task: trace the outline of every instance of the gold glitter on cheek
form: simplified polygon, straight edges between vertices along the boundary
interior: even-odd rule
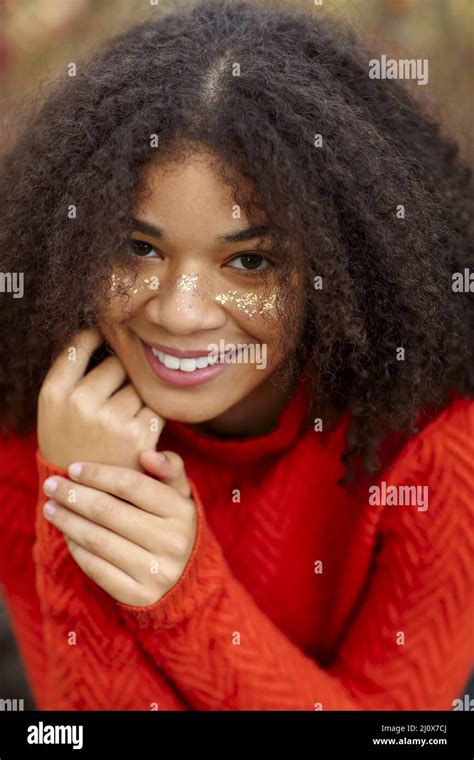
[[[264,299],[259,295],[253,292],[249,292],[239,296],[238,291],[227,291],[227,292],[214,295],[215,300],[223,305],[228,304],[233,304],[251,318],[258,314],[262,314],[274,308],[276,300],[276,294],[272,294],[269,298]]]
[[[158,277],[154,275],[149,278],[145,278],[143,281],[143,285],[146,285],[148,289],[156,291],[159,290],[160,286],[160,281]]]
[[[110,280],[110,292],[114,295],[122,296],[126,293],[130,286],[126,284],[128,283],[123,278],[123,277],[118,274],[112,273]]]
[[[128,283],[119,275],[112,273],[110,280],[110,291],[115,294],[123,295],[130,289],[132,282]],[[149,278],[144,278],[140,284],[132,290],[132,294],[136,294],[145,287],[155,291],[159,290],[160,286],[160,279],[156,276],[152,276]]]

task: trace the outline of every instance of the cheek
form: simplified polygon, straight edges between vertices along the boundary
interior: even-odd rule
[[[239,314],[247,317],[251,320],[273,311],[276,303],[277,294],[273,293],[267,296],[263,296],[257,292],[249,291],[228,290],[214,295],[213,300],[230,310]]]
[[[136,316],[139,312],[144,302],[147,298],[145,288],[150,287],[150,280],[137,282],[130,286],[130,281],[117,275],[112,275],[111,282],[106,295],[106,306],[99,305],[99,322],[103,325],[105,329],[112,330],[119,328],[125,322]]]
[[[248,342],[250,346],[246,353],[249,369],[252,374],[255,366],[260,370],[255,374],[260,380],[264,374],[270,373],[285,360],[287,352],[287,346],[280,322],[273,313],[269,312],[252,318],[239,318],[238,323],[241,328],[249,337]]]
[[[180,303],[184,298],[189,309],[203,302],[213,303],[226,311],[234,323],[245,333],[261,343],[265,343],[276,349],[281,335],[277,313],[278,300],[280,295],[278,285],[273,289],[268,287],[251,290],[239,286],[226,290],[218,290],[208,283],[201,282],[201,278],[195,273],[182,273],[174,283],[161,282],[159,276],[148,271],[140,272],[134,282],[127,272],[116,270],[111,276],[108,292],[109,296],[107,310],[102,310],[100,320],[109,334],[131,320],[138,318],[148,319],[146,307],[150,299],[174,297],[176,311],[181,311]]]

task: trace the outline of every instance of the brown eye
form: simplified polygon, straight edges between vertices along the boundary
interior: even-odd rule
[[[152,245],[144,241],[137,239],[130,239],[130,245],[132,253],[143,258],[150,258],[155,257],[158,255]]]
[[[242,254],[233,259],[230,263],[233,267],[240,270],[262,272],[272,266],[271,261],[261,254],[251,253],[249,254]],[[242,265],[233,265],[240,260]]]

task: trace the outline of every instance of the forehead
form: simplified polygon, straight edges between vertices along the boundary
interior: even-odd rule
[[[191,154],[178,161],[162,165],[150,166],[144,174],[144,190],[133,216],[160,227],[163,231],[162,240],[178,245],[208,245],[223,233],[233,229],[245,228],[250,224],[244,209],[237,206],[231,186],[219,175],[218,164],[213,156],[204,151],[199,151]],[[249,183],[239,178],[239,187],[249,190]]]

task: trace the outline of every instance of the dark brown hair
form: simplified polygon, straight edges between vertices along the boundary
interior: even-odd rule
[[[350,31],[318,14],[283,10],[275,3],[261,6],[237,2],[205,0],[190,10],[143,22],[111,41],[90,61],[79,65],[76,77],[61,76],[31,125],[25,125],[15,145],[2,160],[0,179],[0,244],[2,272],[24,272],[25,296],[17,299],[3,293],[0,299],[1,368],[0,373],[1,414],[5,427],[23,432],[34,427],[37,394],[51,360],[81,326],[97,322],[97,307],[112,264],[126,254],[121,240],[140,189],[142,172],[152,161],[178,158],[188,145],[200,144],[212,150],[224,166],[252,183],[255,198],[244,197],[236,183],[235,195],[250,214],[261,208],[274,226],[276,246],[288,253],[280,273],[284,276],[296,262],[304,273],[302,293],[306,315],[297,360],[311,365],[315,412],[337,418],[344,412],[352,414],[345,460],[358,455],[367,471],[377,471],[377,448],[389,430],[411,430],[415,415],[428,404],[438,409],[448,402],[450,391],[473,396],[473,300],[468,292],[452,292],[452,274],[473,265],[472,229],[467,226],[473,197],[469,171],[458,159],[456,146],[396,81],[371,79],[368,75],[369,55]],[[291,321],[295,294],[289,292],[281,318]],[[315,276],[322,277],[322,289],[314,289]],[[159,149],[150,145],[153,134],[158,135]],[[71,205],[76,207],[76,218],[67,214]],[[404,348],[404,360],[400,362],[397,349]]]

